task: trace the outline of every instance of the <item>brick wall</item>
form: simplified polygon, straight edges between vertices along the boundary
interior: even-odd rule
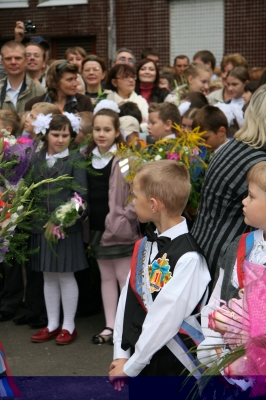
[[[126,0],[116,0],[116,38],[117,48],[123,47],[127,47],[132,50],[138,61],[140,58],[141,50],[145,47],[154,47],[159,51],[161,60],[161,65],[169,65],[169,0],[136,0],[132,1]]]
[[[261,67],[266,66],[266,48],[265,44],[266,32],[266,2],[262,0],[225,0],[225,54],[239,52],[248,60],[250,67]]]
[[[107,58],[108,50],[107,30],[108,0],[89,1],[88,5],[49,7],[37,8],[38,0],[29,0],[29,8],[0,10],[0,32],[1,42],[13,39],[15,22],[19,20],[24,22],[31,19],[36,25],[37,30],[35,36],[42,36],[48,39],[57,38],[77,36],[82,37],[86,37],[90,40],[96,37],[95,49],[100,56]],[[77,41],[76,45],[80,44]]]

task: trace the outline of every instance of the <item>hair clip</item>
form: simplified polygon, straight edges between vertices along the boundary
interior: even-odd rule
[[[56,71],[58,72],[64,67],[69,64],[71,63],[69,61],[65,61],[63,62],[56,67]]]

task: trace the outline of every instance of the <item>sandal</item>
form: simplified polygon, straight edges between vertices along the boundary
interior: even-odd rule
[[[95,344],[103,344],[109,342],[111,344],[113,344],[113,329],[108,327],[105,327],[104,330],[109,330],[111,333],[108,335],[104,335],[98,334],[93,336],[92,338],[92,342]]]

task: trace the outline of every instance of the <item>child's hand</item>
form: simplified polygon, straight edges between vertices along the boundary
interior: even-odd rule
[[[110,383],[115,387],[113,388],[117,391],[121,391],[124,386],[127,382],[128,377],[123,371],[124,364],[126,363],[128,359],[124,359],[120,358],[122,359],[117,359],[112,362],[110,366],[109,377]]]

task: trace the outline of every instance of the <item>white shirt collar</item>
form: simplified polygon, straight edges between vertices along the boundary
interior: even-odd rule
[[[176,139],[176,137],[174,133],[170,134],[162,138],[162,140],[171,139]]]
[[[10,89],[16,92],[19,92],[21,88],[23,81],[22,79],[22,81],[18,88],[17,89],[13,89],[8,79],[7,80],[7,84],[6,91],[8,91]]]
[[[110,149],[105,154],[101,154],[99,151],[98,147],[95,147],[92,152],[93,155],[92,160],[92,166],[97,169],[101,169],[105,167],[110,162],[112,158],[111,156],[117,149],[117,145],[114,143]]]
[[[182,218],[182,222],[176,225],[160,234],[159,235],[157,228],[155,232],[158,234],[158,237],[163,236],[169,237],[172,240],[178,236],[188,233],[188,229],[186,220],[184,217],[180,217]]]
[[[48,166],[51,168],[53,167],[57,159],[63,158],[68,156],[69,154],[69,150],[68,148],[63,151],[59,153],[52,155],[48,155],[48,153],[46,153],[46,158]]]

